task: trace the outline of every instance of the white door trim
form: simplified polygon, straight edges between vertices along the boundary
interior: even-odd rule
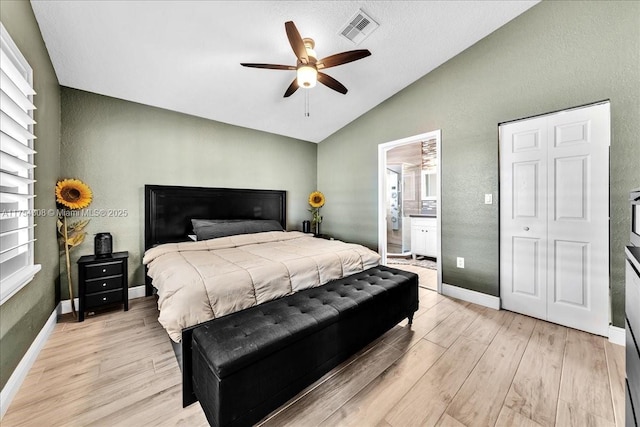
[[[386,265],[387,259],[386,214],[385,197],[385,179],[387,166],[386,159],[386,153],[391,149],[400,146],[435,138],[436,142],[437,161],[438,165],[437,170],[437,175],[438,197],[436,202],[437,216],[437,292],[442,294],[442,245],[441,232],[442,228],[441,217],[442,182],[441,175],[442,166],[441,145],[441,129],[397,140],[379,144],[378,147],[378,251],[382,257],[381,263]]]

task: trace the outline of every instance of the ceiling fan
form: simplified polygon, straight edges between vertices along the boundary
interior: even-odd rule
[[[290,44],[297,58],[297,66],[254,63],[241,63],[241,65],[247,67],[280,70],[287,70],[296,71],[296,77],[284,93],[284,97],[289,97],[300,87],[307,88],[311,88],[315,86],[317,81],[334,90],[342,94],[347,94],[347,88],[338,81],[330,76],[319,71],[328,68],[333,67],[355,61],[371,55],[370,51],[365,49],[349,51],[336,54],[318,60],[314,50],[315,44],[312,38],[302,38],[299,33],[295,25],[291,20],[285,23],[286,33]]]

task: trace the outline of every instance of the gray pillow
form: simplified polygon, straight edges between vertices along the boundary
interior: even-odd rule
[[[192,219],[191,222],[198,241],[211,239],[242,234],[248,234],[271,231],[284,231],[280,223],[275,220],[214,220]]]

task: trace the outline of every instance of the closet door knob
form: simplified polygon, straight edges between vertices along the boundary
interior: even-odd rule
[[[529,231],[529,227],[524,227],[524,231]]]

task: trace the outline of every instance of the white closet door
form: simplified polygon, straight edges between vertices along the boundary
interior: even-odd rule
[[[500,127],[500,174],[501,184],[500,207],[500,261],[502,306],[507,309],[601,335],[608,334],[609,306],[609,150],[610,136],[609,107],[607,103],[506,124]]]
[[[547,127],[547,118],[543,117],[509,124],[500,127],[500,203],[501,295],[503,308],[535,317],[545,319],[547,314]]]
[[[549,117],[548,128],[548,178],[550,185],[548,211],[548,320],[557,323],[601,335],[608,335],[609,315],[609,148],[610,142],[609,103],[569,111]]]

